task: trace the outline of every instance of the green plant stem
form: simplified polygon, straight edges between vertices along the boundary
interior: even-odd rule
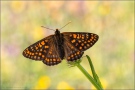
[[[80,69],[80,70],[88,79],[96,88],[96,89],[101,90],[102,90],[102,88],[98,86],[97,82],[92,78],[89,74],[80,64],[79,62],[76,66]]]

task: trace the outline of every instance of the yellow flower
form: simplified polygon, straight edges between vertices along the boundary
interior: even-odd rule
[[[18,13],[22,12],[25,8],[26,4],[26,2],[22,1],[12,1],[11,4],[11,8],[14,12]]]
[[[36,86],[35,85],[35,89],[48,89],[48,88],[50,85],[51,81],[49,77],[47,76],[42,76],[39,80]]]
[[[37,40],[43,38],[44,36],[43,27],[42,29],[39,25],[39,27],[34,27],[34,30],[32,32],[34,39]]]
[[[70,86],[70,85],[66,82],[63,81],[59,83],[57,87],[57,89],[62,89],[65,90],[63,89],[70,90],[74,90],[74,88]]]
[[[108,5],[101,4],[103,5],[100,5],[98,10],[99,14],[103,15],[104,16],[108,15],[110,12],[110,6]]]

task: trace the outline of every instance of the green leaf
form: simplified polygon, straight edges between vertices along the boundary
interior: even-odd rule
[[[93,77],[100,87],[103,88],[98,76],[95,71],[94,67],[90,58],[87,54],[86,56],[89,62],[91,70],[92,71]]]

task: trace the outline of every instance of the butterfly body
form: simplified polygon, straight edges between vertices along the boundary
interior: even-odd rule
[[[65,58],[68,62],[73,61],[74,61],[81,58],[84,53],[84,51],[93,46],[97,41],[99,37],[95,34],[94,33],[80,32],[67,32],[59,33],[61,32],[57,29],[56,28],[55,34],[42,39],[31,45],[23,51],[23,56],[27,57],[25,58],[31,58],[29,59],[41,61],[45,64],[50,66],[55,65],[59,63]]]
[[[54,42],[57,50],[60,58],[62,59],[60,60],[63,60],[65,55],[63,44],[64,44],[63,33],[62,35],[58,29],[56,29],[54,37]]]

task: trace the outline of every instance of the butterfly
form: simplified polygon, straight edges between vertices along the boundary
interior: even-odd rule
[[[63,59],[66,59],[68,62],[75,61],[81,58],[84,53],[84,51],[88,49],[94,45],[97,41],[99,37],[97,34],[84,32],[66,32],[60,33],[59,29],[56,29],[54,35],[51,35],[40,40],[26,48],[23,52],[23,56],[30,59],[35,60],[41,61],[45,64],[49,66],[56,65],[62,62]]]

